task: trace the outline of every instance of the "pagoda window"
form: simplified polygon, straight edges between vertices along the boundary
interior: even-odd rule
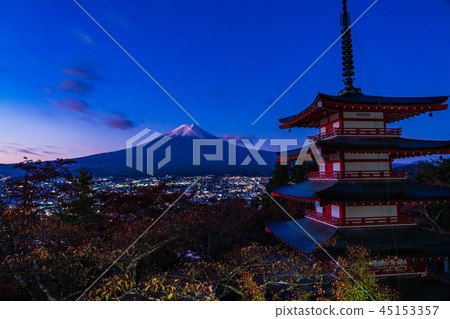
[[[384,115],[382,112],[343,112],[343,126],[346,128],[385,128]]]
[[[398,215],[397,205],[378,205],[376,206],[347,206],[345,210],[345,218],[355,218],[376,217],[394,217]]]
[[[344,119],[375,119],[379,120],[384,118],[384,116],[383,112],[343,112],[343,115]]]
[[[340,218],[340,206],[335,205],[331,205],[331,216],[335,218]]]
[[[389,155],[387,154],[367,154],[349,153],[344,153],[344,157],[346,161],[354,160],[358,161],[359,160],[387,160],[385,161],[389,160]]]
[[[333,163],[333,171],[336,172],[340,172],[341,170],[341,163],[339,162],[335,162],[337,163]]]
[[[331,161],[335,161],[340,160],[340,158],[339,153],[333,153],[329,155],[330,162]]]
[[[383,120],[370,120],[362,121],[357,119],[353,120],[349,120],[347,119],[343,121],[343,124],[344,128],[385,128],[385,124]]]
[[[319,172],[325,172],[326,171],[325,164],[319,164]]]
[[[323,208],[320,206],[320,202],[318,201],[316,201],[315,204],[315,210],[318,214],[322,214],[323,212]]]
[[[382,162],[378,161],[370,162],[367,161],[363,162],[346,162],[345,165],[345,171],[389,171],[390,169],[390,165],[388,161],[384,161]]]

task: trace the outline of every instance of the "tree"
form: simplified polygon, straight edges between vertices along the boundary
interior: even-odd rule
[[[111,278],[124,273],[133,281],[138,281],[140,277],[162,269],[154,266],[164,260],[158,253],[165,251],[176,256],[176,250],[171,245],[179,236],[179,220],[170,218],[167,214],[147,232],[144,231],[154,222],[156,214],[122,215],[118,209],[118,216],[111,215],[111,211],[100,212],[105,218],[106,227],[99,227],[92,223],[86,222],[74,224],[66,221],[53,214],[42,214],[30,219],[28,214],[20,207],[3,210],[0,221],[0,282],[9,287],[0,291],[16,287],[20,290],[20,299],[31,300],[75,300],[105,269],[113,264],[116,259],[128,249],[127,253],[112,267],[105,278]],[[174,201],[173,196],[180,196],[179,192],[159,199],[161,210]],[[143,238],[133,246],[129,246],[139,235]],[[144,199],[154,198],[148,190]],[[175,205],[174,210],[179,212],[179,206]],[[180,205],[184,205],[184,200],[180,200]]]
[[[441,156],[435,160],[431,159],[430,161],[421,161],[418,165],[418,172],[414,174],[413,178],[415,181],[432,185],[446,186],[450,186],[450,158],[444,158]]]
[[[68,201],[66,209],[61,215],[62,218],[70,222],[77,223],[85,221],[96,222],[100,222],[101,220],[100,215],[95,213],[94,207],[95,203],[91,186],[93,182],[93,174],[84,168],[84,167],[78,170],[79,175],[74,178],[72,183],[73,189],[72,198]]]
[[[19,204],[20,208],[25,212],[31,215],[40,214],[49,208],[44,205],[51,202],[55,209],[62,204],[62,200],[71,190],[70,182],[73,177],[67,167],[75,161],[61,159],[46,162],[29,160],[24,157],[24,161],[14,166],[15,169],[20,169],[24,171],[24,179],[7,183],[6,187],[11,198],[15,198]]]
[[[340,257],[337,260],[340,267],[336,269],[337,280],[333,283],[332,294],[331,299],[341,301],[357,301],[372,300],[372,298],[378,301],[398,300],[397,294],[392,290],[387,287],[379,285],[370,267],[370,261],[369,259],[370,251],[362,246],[347,247],[347,253],[344,258]]]
[[[272,177],[267,185],[272,186],[280,186],[288,184],[290,180],[289,171],[289,166],[287,165],[283,165],[282,163],[278,162],[275,165],[274,172],[273,170]]]
[[[291,184],[296,184],[304,182],[308,180],[308,173],[317,170],[317,164],[314,162],[304,162],[300,165],[296,165],[294,161],[285,165],[277,163],[272,177],[266,187],[266,193],[271,194],[273,186],[281,186]],[[313,208],[310,203],[302,203],[297,201],[287,200],[283,198],[274,198],[295,218],[302,218],[304,215],[304,210]],[[291,218],[283,212],[281,212],[277,208],[278,214],[273,214],[273,207],[276,205],[273,200],[265,193],[261,198],[262,208],[260,211],[266,218],[266,220],[277,220],[273,217],[281,217],[281,219],[286,219]],[[268,212],[267,209],[271,209],[271,212]]]
[[[266,247],[256,244],[235,248],[216,259],[206,260],[184,260],[166,271],[153,273],[136,281],[127,274],[119,274],[106,278],[85,296],[86,300],[106,300],[110,299],[121,300],[252,300],[256,301],[271,300],[371,300],[369,294],[376,300],[396,300],[397,296],[395,292],[379,284],[370,269],[367,250],[361,247],[349,248],[346,256],[339,258],[340,263],[358,283],[357,284],[344,272],[328,261],[321,261],[303,256],[297,252],[279,247]]]
[[[26,205],[21,201],[16,205],[0,205],[0,299],[43,300],[75,300],[80,297],[84,300],[310,300],[341,298],[357,298],[350,292],[351,284],[331,263],[318,260],[313,256],[304,256],[295,251],[278,246],[264,245],[262,228],[253,227],[255,210],[247,206],[244,201],[236,200],[209,205],[191,202],[194,194],[182,196],[182,192],[166,193],[163,185],[133,189],[129,192],[109,192],[91,193],[92,176],[85,170],[81,170],[73,183],[64,178],[62,162],[46,164],[28,163],[35,173],[17,183],[19,194],[27,199]],[[61,195],[84,199],[72,207],[76,215],[75,207],[89,211],[92,207],[91,196],[95,199],[95,214],[102,217],[100,221],[85,218],[82,222],[74,223],[53,213],[39,213],[42,200],[57,199],[62,202]],[[347,266],[372,294],[378,293],[381,298],[390,298],[370,277],[371,273],[365,268],[366,256],[362,259],[356,254],[354,258],[339,260]],[[335,295],[328,289],[335,279],[339,278]],[[59,185],[64,192],[55,195],[55,184]],[[193,256],[185,253],[190,251],[198,253]],[[46,181],[42,185],[34,180]],[[57,211],[64,207],[55,205]],[[29,193],[31,184],[33,192]]]
[[[0,200],[0,213],[2,213],[6,211],[8,205],[1,199]]]
[[[442,203],[436,202],[435,203],[425,204],[408,204],[403,207],[404,212],[417,213],[424,219],[424,223],[431,228],[443,232],[450,231],[450,206],[447,202]],[[413,175],[413,179],[417,182],[439,186],[450,187],[450,158],[443,158],[441,155],[437,160],[421,161],[418,165],[418,172]]]
[[[289,169],[288,165],[283,165],[279,162],[277,162],[274,167],[274,170],[272,174],[272,177],[269,181],[265,187],[265,192],[262,196],[262,206],[267,208],[274,205],[273,200],[266,194],[271,194],[272,190],[272,187],[286,185],[289,183]],[[280,201],[284,203],[283,199]]]
[[[308,174],[311,172],[316,171],[318,170],[318,166],[316,162],[305,162],[304,161],[302,165],[296,165],[294,161],[292,164],[290,177],[290,181],[294,183],[295,184],[304,182],[308,180]]]
[[[295,252],[277,248],[269,248],[254,244],[249,246],[236,248],[213,260],[184,261],[164,272],[154,273],[137,282],[132,281],[125,276],[113,277],[104,280],[98,288],[91,291],[87,296],[86,300],[105,300],[112,298],[119,300],[279,300],[303,298],[313,295],[305,292],[309,289],[315,293],[322,291],[313,286],[315,281],[330,283],[331,278],[324,269],[311,263]]]

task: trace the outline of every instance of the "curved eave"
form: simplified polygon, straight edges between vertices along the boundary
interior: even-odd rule
[[[386,97],[382,96],[360,95],[330,95],[322,93],[319,93],[320,97],[325,99],[337,103],[351,103],[357,105],[372,105],[393,106],[410,105],[408,106],[418,105],[439,104],[443,103],[447,100],[449,96],[416,97]]]
[[[308,117],[309,122],[315,122],[319,121],[324,116],[317,114],[319,110],[317,110],[321,107],[320,92],[316,97],[313,103],[301,112],[295,115],[288,117],[280,119],[279,120],[282,124],[278,127],[282,129],[303,126],[301,125],[294,125],[303,119]],[[309,125],[305,125],[305,127],[317,127],[314,123]],[[314,119],[315,116],[318,119]]]
[[[277,192],[273,192],[270,194],[274,197],[278,197],[301,202],[313,202],[318,201],[322,203],[322,205],[331,204],[344,204],[350,206],[377,206],[390,204],[394,205],[395,204],[409,203],[416,204],[422,204],[440,202],[450,202],[450,198],[437,198],[415,199],[411,199],[385,200],[368,200],[364,201],[350,200],[343,200],[329,199],[318,196],[314,199],[282,194]]]
[[[277,197],[282,197],[294,200],[303,201],[309,202],[317,200],[319,192],[327,189],[331,187],[336,184],[336,181],[323,181],[311,182],[307,181],[307,182],[292,185],[278,186],[272,188],[272,196]]]
[[[304,198],[296,196],[288,195],[276,192],[271,192],[271,196],[274,197],[279,197],[287,199],[292,200],[303,202],[314,202],[318,200],[320,200],[317,196],[314,198]]]
[[[337,112],[341,111],[345,111],[380,112],[384,112],[384,122],[388,124],[391,123],[430,112],[447,110],[448,105],[439,103],[432,104],[394,105],[353,104],[349,105],[348,103],[336,103],[335,105],[331,105],[330,102],[326,102],[328,110]]]
[[[447,109],[448,105],[443,104],[448,98],[448,96],[410,98],[396,97],[381,97],[361,95],[362,96],[333,96],[319,93],[316,97],[313,103],[300,113],[279,120],[282,124],[279,126],[281,129],[299,127],[318,127],[320,121],[324,116],[324,109],[331,112],[350,111],[377,111],[385,113],[385,123],[391,123],[429,112],[438,111]]]
[[[371,154],[375,154],[379,153],[392,155],[391,156],[392,159],[415,157],[444,154],[450,154],[450,147],[437,148],[433,148],[422,150],[424,149],[408,150],[366,150],[353,148],[343,149],[345,148],[322,147],[321,149],[324,151],[342,152],[349,153]],[[293,157],[289,157],[291,158],[287,161],[294,161]],[[278,161],[282,161],[285,159],[281,159]]]
[[[370,154],[379,154],[379,153],[392,155],[391,156],[392,159],[396,159],[425,156],[439,154],[450,154],[450,148],[446,148],[421,150],[367,150],[332,148],[325,147],[320,149],[324,151],[341,152],[351,153]],[[299,153],[283,157],[278,157],[275,162],[287,162],[287,163],[295,161],[300,158]],[[309,152],[301,157],[307,157],[312,155],[312,152]]]
[[[375,154],[375,153],[390,154],[392,159],[423,156],[437,154],[450,154],[450,141],[417,140],[401,138],[392,138],[385,139],[372,137],[368,138],[360,138],[339,136],[330,139],[317,141],[316,146],[320,149],[322,153],[339,152],[352,153]],[[290,162],[298,159],[302,148],[298,148],[287,152],[286,156],[280,156],[276,162]],[[309,156],[313,153],[309,152],[301,156]]]
[[[324,151],[336,151],[352,153],[380,153],[391,154],[392,158],[410,157],[437,154],[450,154],[450,140],[446,141],[420,140],[401,138],[391,138],[387,139],[373,138],[357,138],[338,136],[336,138],[317,142],[317,147]]]
[[[334,256],[345,256],[348,246],[363,245],[369,249],[373,258],[378,259],[385,256],[397,256],[401,258],[417,258],[440,256],[445,256],[450,254],[450,236],[436,232],[428,231],[415,227],[396,227],[361,229],[337,229],[305,218],[295,220],[272,222],[265,222],[266,225],[271,232],[286,243],[295,248],[306,253],[312,253],[318,248],[317,244],[324,245],[327,240],[331,240],[335,243],[327,247],[328,253]],[[391,238],[395,234],[395,243]]]
[[[272,195],[278,197],[301,201],[320,201],[326,203],[344,203],[348,205],[380,205],[388,203],[397,204],[408,202],[413,203],[421,203],[443,201],[447,202],[450,201],[450,187],[435,186],[416,183],[407,181],[355,181],[351,182],[339,181],[309,181],[298,184],[274,187]],[[385,191],[389,188],[389,192]]]

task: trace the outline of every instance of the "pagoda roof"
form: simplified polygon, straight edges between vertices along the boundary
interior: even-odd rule
[[[343,103],[359,104],[394,105],[408,105],[429,104],[444,103],[448,98],[448,96],[426,97],[386,97],[382,96],[360,95],[356,95],[350,94],[337,96],[320,93],[318,93],[318,97],[319,96],[328,101],[331,101]]]
[[[446,154],[450,153],[450,140],[445,141],[427,140],[420,140],[397,137],[390,137],[386,138],[380,137],[370,137],[366,138],[341,136],[336,136],[338,137],[322,140],[315,141],[316,146],[323,151],[336,151],[352,153],[390,153],[392,158],[400,158],[425,155],[430,154]],[[290,160],[295,160],[302,150],[299,148],[288,151],[282,158],[286,157]],[[279,156],[282,153],[278,152]]]
[[[301,229],[299,225],[305,229],[314,239],[318,244],[323,245],[328,240],[333,237],[337,230],[338,229],[304,218],[303,219],[275,222],[265,222],[266,226],[278,237],[293,247],[307,253],[312,253],[317,248],[317,244],[311,239],[306,232]]]
[[[291,246],[306,253],[311,253],[316,250],[319,252],[317,244],[310,238],[313,237],[316,242],[321,245],[325,245],[325,249],[333,256],[340,255],[345,255],[347,246],[362,245],[370,250],[373,256],[396,256],[406,258],[440,256],[450,255],[450,236],[434,232],[421,229],[417,227],[400,227],[357,229],[338,229],[304,218],[303,219],[275,222],[266,222],[266,226],[278,237]],[[332,245],[326,245],[327,240],[335,243]]]
[[[330,95],[318,93],[313,103],[300,113],[279,120],[281,123],[280,128],[305,127],[318,127],[321,119],[325,116],[324,111],[337,112],[344,110],[347,111],[373,111],[386,112],[385,122],[390,123],[427,112],[447,109],[447,105],[443,104],[448,98],[448,96],[425,97],[393,97],[373,96],[360,94]]]
[[[383,203],[388,202],[392,203],[410,201],[424,202],[429,201],[450,201],[450,187],[446,187],[422,184],[413,182],[409,180],[403,180],[401,181],[308,181],[298,184],[272,187],[272,195],[274,196],[303,201],[312,201],[319,200],[328,202],[367,203]]]

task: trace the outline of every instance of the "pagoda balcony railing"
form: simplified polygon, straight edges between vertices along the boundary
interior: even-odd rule
[[[308,176],[310,180],[321,179],[372,179],[370,178],[377,179],[407,179],[407,171],[403,170],[399,170],[391,171],[387,170],[385,171],[361,171],[331,172],[309,172]]]
[[[313,140],[317,140],[339,135],[367,136],[400,136],[402,132],[402,128],[342,128],[334,128],[333,130],[317,134],[318,135],[309,136],[309,138]]]
[[[410,259],[403,260],[401,259],[396,261],[392,259],[390,263],[384,262],[383,264],[377,263],[373,261],[369,267],[374,273],[375,277],[383,277],[388,276],[394,274],[410,274],[427,273],[428,269],[427,264],[423,262],[409,258]]]
[[[412,225],[416,223],[416,218],[413,216],[387,216],[365,217],[339,218],[334,217],[330,216],[325,216],[314,211],[310,210],[305,210],[305,217],[330,224],[336,226],[364,226],[391,225],[406,225],[404,224]]]

